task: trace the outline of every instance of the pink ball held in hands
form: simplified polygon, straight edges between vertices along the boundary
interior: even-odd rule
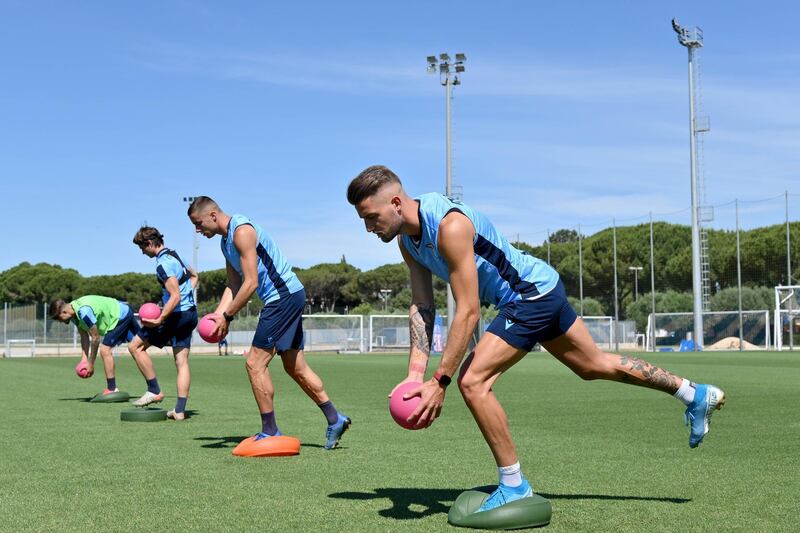
[[[76,373],[80,378],[85,379],[89,377],[87,365],[88,365],[87,361],[83,359],[76,365],[75,370]]]
[[[148,302],[143,304],[139,309],[139,314],[140,318],[150,320],[154,320],[158,318],[161,314],[161,309],[156,304]]]
[[[402,399],[405,394],[423,385],[421,382],[407,382],[397,387],[393,392],[389,401],[389,407],[392,418],[403,428],[412,430],[421,429],[415,427],[406,420],[416,409],[422,400],[419,396],[411,398],[407,400]]]
[[[200,337],[205,341],[209,343],[217,343],[220,339],[219,335],[215,333],[217,326],[216,322],[213,319],[214,313],[203,316],[199,322],[197,327]]]

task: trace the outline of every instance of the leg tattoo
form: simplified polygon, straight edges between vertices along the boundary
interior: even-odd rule
[[[634,357],[624,356],[620,356],[620,365],[625,373],[623,376],[622,381],[636,384],[674,394],[680,386],[682,379],[667,371],[657,367],[646,361]]]

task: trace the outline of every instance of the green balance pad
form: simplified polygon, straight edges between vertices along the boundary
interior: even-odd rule
[[[99,393],[92,398],[89,402],[96,403],[115,403],[126,402],[130,400],[130,396],[127,392],[120,391],[107,394]]]
[[[123,409],[120,414],[120,419],[123,421],[146,422],[153,422],[166,420],[167,416],[167,410],[159,408],[146,407],[148,408],[137,408]]]
[[[552,507],[548,500],[536,494],[530,497],[514,501],[488,511],[475,513],[489,495],[482,491],[469,490],[460,494],[448,513],[448,522],[455,526],[482,529],[514,529],[543,526],[549,523],[552,515]]]

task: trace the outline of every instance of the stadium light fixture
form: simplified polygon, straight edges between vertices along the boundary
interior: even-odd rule
[[[441,85],[445,87],[446,111],[446,171],[445,194],[449,197],[453,197],[452,170],[452,137],[451,133],[452,115],[451,111],[452,91],[453,86],[461,84],[459,75],[465,72],[464,62],[466,61],[466,56],[463,52],[455,54],[455,62],[451,62],[451,57],[446,53],[440,53],[438,63],[435,55],[427,56],[427,73],[439,72]],[[449,283],[447,289],[447,309],[448,331],[451,331],[452,323],[455,313],[455,303]]]
[[[630,270],[634,272],[635,289],[634,296],[634,301],[635,303],[638,299],[638,276],[639,272],[643,270],[643,266],[630,266],[629,269]]]
[[[199,235],[195,230],[193,233],[193,247],[192,264],[192,268],[195,273],[199,275],[198,268]],[[192,196],[183,196],[183,203],[191,204],[198,197]],[[194,292],[194,297],[196,303],[197,301],[197,290],[195,287]]]
[[[672,23],[672,28],[677,35],[679,43],[688,49],[689,107],[690,135],[690,177],[691,199],[692,251],[693,309],[693,342],[695,351],[700,350],[703,343],[703,288],[701,262],[701,233],[700,226],[698,172],[697,151],[697,135],[698,131],[695,116],[695,104],[696,100],[695,91],[696,68],[695,53],[697,49],[703,46],[703,34],[701,28],[683,28],[674,17]]]

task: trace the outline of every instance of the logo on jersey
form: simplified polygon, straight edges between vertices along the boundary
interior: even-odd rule
[[[508,319],[506,319],[505,324],[505,329],[507,330],[514,325],[514,322],[512,320]]]

